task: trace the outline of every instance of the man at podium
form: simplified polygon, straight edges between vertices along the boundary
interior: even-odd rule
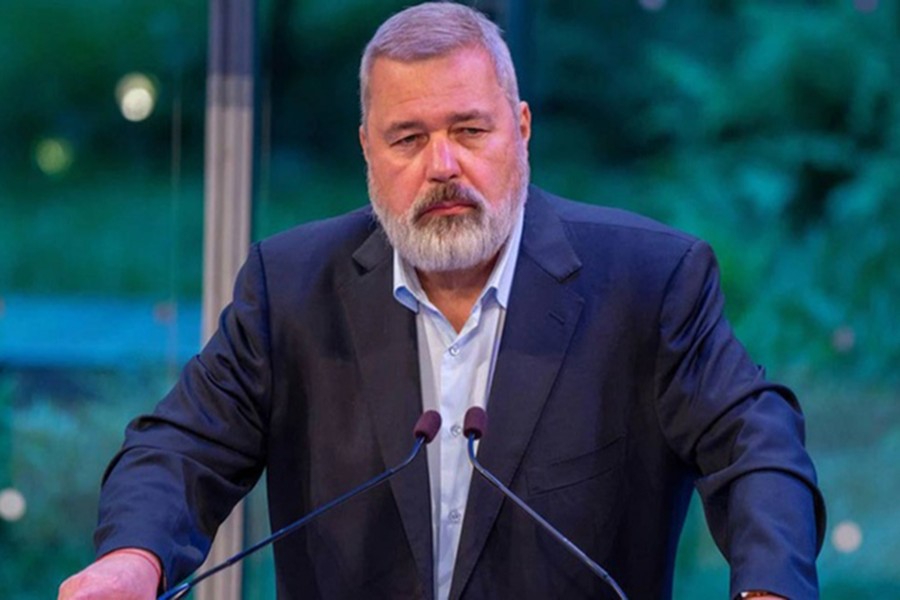
[[[203,562],[219,524],[266,470],[272,529],[283,527],[400,461],[413,443],[409,432],[423,410],[438,410],[445,424],[424,455],[389,482],[353,499],[274,545],[279,598],[573,599],[613,597],[610,588],[485,482],[472,476],[460,424],[468,407],[483,407],[492,428],[478,444],[478,460],[506,486],[604,568],[631,599],[670,598],[677,542],[692,491],[698,489],[712,534],[731,568],[731,597],[810,599],[818,597],[815,561],[824,533],[824,507],[804,442],[803,419],[793,392],[769,380],[742,348],[725,318],[716,262],[710,247],[701,240],[628,212],[570,202],[529,184],[528,145],[532,128],[530,108],[519,97],[512,60],[497,27],[476,10],[454,3],[426,3],[404,10],[382,24],[366,47],[360,68],[361,124],[358,135],[367,165],[371,207],[281,233],[252,247],[216,333],[152,414],[135,419],[104,478],[96,537],[98,560],[62,584],[60,599],[105,598],[147,600],[190,575]]]

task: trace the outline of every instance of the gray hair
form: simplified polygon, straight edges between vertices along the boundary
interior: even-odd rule
[[[364,50],[359,70],[361,114],[361,122],[365,127],[368,103],[370,99],[369,78],[375,59],[382,57],[404,62],[409,62],[443,56],[461,48],[480,47],[487,51],[492,61],[498,81],[511,105],[515,107],[520,102],[516,76],[509,50],[502,37],[499,27],[478,11],[467,6],[450,2],[427,2],[406,9],[394,15],[380,26]]]

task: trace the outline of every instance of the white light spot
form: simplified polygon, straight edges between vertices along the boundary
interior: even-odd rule
[[[156,86],[149,76],[139,73],[131,73],[121,78],[116,87],[115,94],[121,112],[127,120],[135,122],[143,121],[151,115],[156,105],[157,91]]]
[[[843,553],[852,553],[858,550],[861,546],[863,537],[859,525],[852,521],[848,521],[839,522],[835,527],[832,533],[831,538],[832,543],[836,550]]]
[[[4,520],[12,522],[20,520],[24,515],[26,511],[26,502],[24,496],[17,490],[12,488],[8,488],[0,491],[0,517]]]

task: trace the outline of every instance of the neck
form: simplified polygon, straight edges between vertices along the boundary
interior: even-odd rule
[[[441,311],[457,332],[461,331],[486,283],[499,257],[499,251],[495,256],[485,262],[470,268],[452,271],[434,272],[416,271],[423,290],[433,304]]]

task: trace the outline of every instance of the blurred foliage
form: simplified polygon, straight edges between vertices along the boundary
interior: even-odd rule
[[[556,2],[541,5],[547,26],[539,29],[534,144],[535,179],[572,196],[639,210],[711,241],[721,261],[729,315],[752,352],[786,372],[819,373],[896,383],[900,340],[890,326],[892,306],[900,296],[900,272],[892,258],[900,253],[900,213],[893,199],[900,190],[900,89],[894,84],[900,74],[900,14],[894,4],[883,3],[872,14],[855,10],[851,2],[697,2],[673,3],[658,13],[643,11],[635,4]]]
[[[202,132],[204,113],[206,2],[96,0],[71,2],[39,0],[0,3],[0,101],[6,110],[0,111],[0,215],[0,292],[49,293],[199,294],[202,203]],[[155,111],[147,120],[135,124],[122,117],[114,92],[121,77],[136,70],[148,74],[159,90]],[[41,142],[58,139],[68,151],[69,166],[48,174],[37,167]]]
[[[84,567],[92,555],[92,536],[97,514],[97,494],[104,468],[120,443],[125,424],[138,412],[149,410],[155,395],[161,394],[171,379],[156,371],[123,369],[117,372],[30,372],[0,376],[0,407],[5,403],[14,406],[4,423],[11,428],[10,453],[4,461],[10,477],[0,485],[8,485],[20,491],[27,503],[24,518],[15,522],[0,521],[0,543],[4,558],[0,563],[0,587],[3,597],[24,600],[53,598],[63,577]],[[143,389],[140,400],[135,399],[134,389]]]
[[[110,173],[114,177],[98,179],[79,172],[60,179],[37,178],[30,182],[12,181],[0,193],[21,200],[2,210],[9,218],[0,220],[0,238],[11,253],[0,256],[0,279],[6,288],[0,292],[52,293],[58,295],[111,293],[157,297],[199,297],[202,280],[202,198],[200,174],[194,173],[175,190],[168,180],[141,174]],[[85,189],[90,189],[90,201],[84,202]]]
[[[5,110],[0,111],[0,174],[20,178],[33,169],[32,152],[38,138],[58,135],[70,141],[76,154],[76,169],[85,156],[83,171],[98,176],[114,165],[141,163],[145,168],[161,165],[168,169],[173,109],[186,112],[184,135],[196,140],[202,139],[205,62],[206,3],[199,0],[176,2],[172,0],[83,0],[67,2],[56,0],[33,0],[0,2],[0,88]],[[162,91],[154,118],[136,125],[121,118],[113,91],[120,77],[134,71],[147,71],[157,80]],[[200,144],[186,144],[199,150]]]
[[[871,0],[707,0],[596,2],[577,0],[518,0],[526,21],[511,21],[532,35],[516,59],[535,116],[531,152],[534,182],[564,196],[639,211],[710,240],[720,260],[729,317],[754,356],[799,390],[810,422],[809,441],[819,466],[832,521],[856,520],[867,534],[863,551],[843,555],[827,544],[821,559],[824,598],[872,598],[900,596],[895,478],[889,476],[900,444],[900,410],[898,400],[900,337],[893,322],[900,297],[900,209],[895,199],[900,191],[900,10],[896,3]],[[3,293],[199,296],[202,217],[202,152],[207,3],[139,0],[0,1],[0,203],[0,323]],[[408,1],[261,0],[257,197],[254,237],[364,204],[364,167],[357,141],[359,53],[377,24]],[[159,397],[153,385],[94,373],[83,386],[96,392],[22,393],[20,374],[0,373],[0,457],[0,488],[11,481],[31,499],[26,520],[0,524],[0,546],[23,549],[0,568],[0,590],[22,590],[15,598],[50,597],[58,578],[87,562],[99,474],[135,405]],[[728,573],[694,505],[682,539],[676,597],[725,590]],[[132,124],[121,117],[113,92],[119,78],[132,71],[148,72],[159,88],[157,108],[148,120]],[[36,165],[36,149],[46,139],[60,140],[71,153],[71,166],[49,176]],[[504,0],[471,2],[503,18]],[[46,548],[53,548],[56,572],[46,562]]]
[[[650,167],[665,171],[658,179],[663,194],[672,183],[676,185],[667,199],[682,198],[671,220],[712,240],[723,262],[725,281],[737,327],[752,346],[778,364],[859,377],[863,380],[897,376],[891,367],[900,357],[900,339],[878,324],[889,318],[891,299],[900,297],[900,276],[891,258],[900,252],[900,239],[890,234],[900,221],[894,197],[900,189],[900,172],[896,168],[900,143],[900,90],[895,86],[900,57],[895,7],[883,7],[878,17],[856,13],[846,2],[829,10],[807,3],[767,10],[748,2],[735,15],[743,33],[735,38],[738,52],[724,65],[698,61],[685,52],[658,46],[650,50],[650,61],[668,82],[669,94],[654,110],[645,130],[670,140],[671,148]],[[695,210],[684,210],[685,199],[698,204]]]

